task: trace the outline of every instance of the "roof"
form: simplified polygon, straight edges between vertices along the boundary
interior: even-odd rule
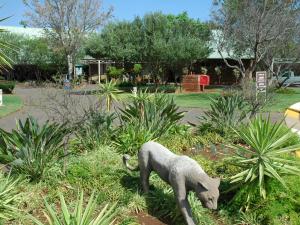
[[[223,57],[227,59],[233,58],[232,57],[232,55],[234,55],[232,51],[229,52],[229,55],[227,51],[221,51],[221,54],[219,53],[218,48],[218,43],[221,38],[222,32],[221,30],[212,30],[212,34],[211,39],[209,43],[209,46],[211,50],[211,52],[207,58],[210,59],[222,59]],[[250,57],[246,54],[241,58],[245,59],[249,59],[252,57]],[[222,54],[222,56],[220,55]]]
[[[0,26],[0,29],[3,29],[12,33],[21,35],[25,35],[31,37],[42,37],[44,33],[44,30],[41,28],[22,27],[11,26]]]

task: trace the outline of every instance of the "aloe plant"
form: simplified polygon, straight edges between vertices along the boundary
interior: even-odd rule
[[[231,183],[236,183],[243,186],[248,186],[250,187],[247,199],[249,200],[252,194],[258,189],[261,197],[266,198],[267,193],[266,186],[267,179],[273,179],[277,180],[285,187],[287,187],[281,175],[300,175],[300,167],[299,161],[291,159],[286,157],[286,154],[294,151],[300,149],[300,141],[282,122],[272,123],[269,117],[265,119],[261,117],[257,117],[248,124],[244,125],[238,130],[234,129],[235,133],[245,142],[245,145],[234,145],[230,147],[235,149],[235,155],[226,159],[233,164],[241,168],[242,171],[231,177]]]
[[[32,180],[38,180],[42,178],[45,171],[60,158],[64,154],[61,150],[64,138],[68,131],[64,124],[59,125],[55,123],[51,124],[47,122],[42,126],[38,124],[36,120],[29,116],[24,123],[20,120],[18,121],[17,128],[10,133],[0,129],[0,163],[8,164],[12,168],[12,172],[16,172],[27,176]]]
[[[1,172],[0,175],[0,223],[1,225],[1,220],[6,220],[14,218],[17,214],[18,213],[18,209],[16,208],[16,204],[18,201],[19,195],[16,190],[16,187],[19,181],[19,179],[13,179],[9,176],[5,177]]]
[[[93,192],[86,206],[84,206],[83,192],[81,192],[78,196],[75,206],[74,210],[70,210],[70,207],[66,204],[65,199],[62,193],[59,193],[60,203],[62,209],[58,211],[54,208],[45,200],[44,202],[46,209],[45,216],[49,224],[54,225],[111,225],[115,222],[114,216],[115,218],[117,212],[116,209],[116,204],[113,204],[110,208],[107,203],[99,213],[95,215],[97,203],[97,200]],[[38,225],[44,225],[44,223],[33,217],[31,217],[34,223]]]

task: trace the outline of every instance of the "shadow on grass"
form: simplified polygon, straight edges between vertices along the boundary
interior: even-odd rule
[[[138,173],[134,173],[127,172],[121,179],[121,185],[129,191],[133,193],[138,192],[145,196],[147,210],[150,215],[157,218],[167,225],[183,224],[183,219],[179,211],[178,211],[176,202],[171,188],[163,188],[157,187],[150,183],[150,190],[148,194],[143,194],[142,188],[140,183],[140,179]]]

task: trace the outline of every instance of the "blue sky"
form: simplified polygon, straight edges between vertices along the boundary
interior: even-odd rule
[[[130,20],[134,18],[134,16],[139,15],[141,16],[148,12],[158,11],[162,11],[164,13],[168,13],[177,14],[184,11],[187,11],[190,17],[197,18],[203,21],[209,20],[210,11],[212,3],[212,0],[104,0],[104,7],[108,8],[110,5],[114,7],[114,11],[113,15],[115,20]],[[23,0],[0,0],[2,7],[0,9],[1,17],[11,16],[10,19],[2,22],[1,25],[18,26],[20,21],[24,19],[23,15],[26,10],[23,4]]]

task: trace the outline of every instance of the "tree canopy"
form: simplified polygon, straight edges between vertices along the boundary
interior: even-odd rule
[[[171,69],[181,73],[182,68],[188,66],[193,62],[207,57],[210,51],[208,44],[210,37],[210,31],[207,24],[202,23],[198,20],[192,19],[188,17],[187,13],[183,13],[178,15],[166,15],[159,12],[147,14],[143,17],[137,17],[131,22],[126,21],[110,23],[104,28],[100,34],[92,34],[87,42],[86,49],[88,54],[95,57],[107,58],[125,63],[130,62],[144,63],[151,67],[152,72],[157,74],[160,69]]]
[[[251,77],[253,72],[260,66],[264,64],[268,64],[265,69],[269,69],[270,65],[267,61],[268,57],[281,57],[285,55],[289,57],[295,53],[295,47],[299,45],[300,10],[299,5],[299,1],[267,0],[215,0],[215,7],[213,12],[214,20],[220,30],[218,38],[217,36],[219,52],[222,53],[226,52],[226,55],[223,55],[225,62],[229,67],[238,69],[241,73],[243,77]],[[251,58],[250,62],[247,66],[242,59],[246,57]],[[229,64],[228,58],[235,60],[237,64]],[[292,51],[285,51],[289,49]]]

